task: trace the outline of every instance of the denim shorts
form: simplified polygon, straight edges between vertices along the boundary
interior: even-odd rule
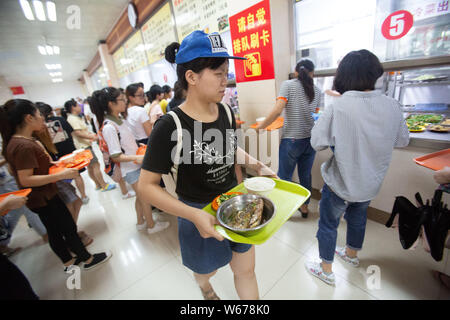
[[[75,201],[79,198],[76,193],[76,189],[69,183],[65,181],[61,180],[56,182],[57,192],[62,201],[66,204],[69,204]]]
[[[252,245],[232,242],[227,239],[219,241],[214,238],[202,238],[196,227],[191,221],[178,217],[178,232],[181,251],[182,261],[185,266],[194,272],[200,274],[208,274],[228,264],[232,258],[232,252],[244,253],[251,249]],[[208,205],[208,203],[196,203],[180,199],[178,199],[189,206],[201,209]]]
[[[138,182],[138,181],[140,174],[141,169],[140,168],[136,170],[126,173],[124,179],[128,184],[132,185]]]

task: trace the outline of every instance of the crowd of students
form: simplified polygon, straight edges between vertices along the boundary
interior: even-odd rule
[[[85,121],[80,117],[81,107],[73,100],[65,102],[66,119],[53,116],[51,106],[23,100],[10,100],[1,107],[3,153],[20,188],[31,187],[32,191],[26,205],[39,216],[47,231],[50,246],[66,268],[81,264],[87,270],[109,259],[110,251],[92,254],[85,249],[92,239],[88,235],[77,233],[76,222],[81,202],[89,201],[77,169],[67,169],[55,175],[48,175],[49,166],[60,156],[81,148],[90,150],[93,142],[98,141],[108,175],[125,190],[128,183],[136,195],[137,229],[153,233],[165,230],[170,224],[153,218],[152,211],[160,210],[178,217],[178,231],[183,265],[192,270],[205,299],[219,299],[209,281],[220,267],[230,264],[237,293],[241,299],[258,299],[259,295],[255,272],[255,248],[251,245],[233,242],[223,238],[214,228],[215,218],[201,210],[218,195],[227,191],[241,182],[240,167],[235,161],[227,162],[226,157],[245,159],[242,165],[264,175],[290,180],[297,165],[300,183],[311,191],[311,170],[316,152],[330,147],[334,155],[320,167],[324,182],[317,235],[322,263],[306,262],[307,271],[329,284],[334,285],[336,280],[331,265],[335,254],[353,266],[358,266],[357,252],[362,249],[369,203],[377,195],[388,168],[394,148],[409,145],[409,133],[398,102],[375,90],[375,83],[384,72],[378,58],[367,50],[353,51],[347,54],[339,64],[333,86],[336,98],[315,124],[311,115],[321,104],[321,91],[313,84],[314,64],[306,59],[297,64],[295,77],[283,83],[273,110],[256,129],[263,130],[285,110],[285,120],[279,154],[280,166],[277,174],[260,162],[252,158],[238,146],[223,139],[223,153],[216,156],[221,160],[214,162],[208,161],[200,155],[201,163],[196,162],[197,154],[194,126],[201,124],[202,134],[209,129],[219,130],[225,138],[231,129],[236,130],[236,121],[230,107],[221,103],[227,83],[229,59],[240,59],[229,56],[221,41],[212,41],[219,35],[209,35],[201,31],[194,31],[180,43],[172,43],[165,51],[166,60],[176,64],[178,78],[172,100],[170,88],[154,85],[145,93],[143,83],[130,84],[125,90],[109,87],[94,92],[88,101],[97,134],[90,133]],[[116,186],[104,181],[97,158],[93,158],[87,172],[99,191],[108,191]],[[336,248],[337,230],[342,214],[347,221],[347,242],[344,248]],[[175,183],[177,199],[165,189],[163,179],[168,177]],[[44,122],[56,135],[46,140],[41,133]],[[67,179],[74,179],[82,198],[78,197]],[[135,154],[141,144],[148,146],[145,156]],[[308,215],[308,201],[299,209],[305,219]],[[60,128],[67,134],[55,140]],[[187,144],[192,152],[182,151]],[[171,139],[175,131],[179,140]],[[220,177],[211,173],[221,171]],[[52,153],[52,143],[57,149]],[[180,162],[181,157],[190,161]]]

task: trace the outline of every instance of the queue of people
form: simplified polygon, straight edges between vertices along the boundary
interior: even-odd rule
[[[86,249],[92,239],[78,232],[76,224],[80,203],[71,207],[74,190],[60,182],[73,178],[85,204],[88,200],[78,169],[68,169],[50,176],[48,170],[52,162],[76,149],[89,149],[94,156],[87,170],[98,190],[107,191],[116,187],[105,181],[91,144],[98,141],[108,175],[118,183],[130,185],[136,195],[136,228],[152,234],[167,229],[170,224],[153,218],[158,209],[177,217],[182,263],[192,271],[204,298],[208,300],[220,299],[209,281],[220,268],[229,264],[233,272],[236,291],[241,299],[260,299],[255,273],[255,246],[226,240],[214,227],[216,218],[201,210],[219,194],[226,192],[241,182],[235,161],[225,162],[225,155],[245,159],[244,166],[262,174],[290,181],[297,165],[300,183],[310,191],[312,187],[311,171],[316,151],[332,148],[333,156],[320,167],[324,181],[317,234],[321,264],[309,261],[304,265],[310,273],[330,285],[336,285],[332,266],[335,254],[345,262],[355,267],[359,265],[357,254],[363,247],[368,205],[377,194],[388,168],[394,148],[408,146],[409,134],[398,102],[375,91],[375,83],[384,71],[377,57],[367,50],[353,51],[347,54],[339,64],[333,86],[336,98],[315,124],[311,114],[321,106],[322,93],[313,83],[314,64],[306,58],[298,62],[294,78],[283,83],[273,109],[256,130],[263,130],[284,111],[285,119],[279,153],[279,171],[275,173],[262,163],[254,159],[238,146],[229,144],[223,139],[224,153],[220,162],[196,161],[194,126],[201,124],[202,131],[213,129],[220,131],[225,137],[230,129],[237,130],[232,108],[221,103],[227,83],[229,59],[240,59],[231,56],[214,42],[203,31],[194,31],[180,43],[172,43],[165,51],[166,61],[176,64],[178,80],[175,84],[173,99],[170,88],[154,85],[145,93],[143,83],[132,83],[124,89],[108,87],[95,91],[88,100],[98,134],[90,133],[84,120],[80,117],[81,107],[71,99],[65,105],[67,120],[52,116],[50,106],[17,99],[6,102],[0,109],[4,156],[20,188],[33,188],[26,204],[41,220],[47,231],[49,244],[66,269],[74,265],[83,265],[83,269],[91,269],[112,257],[109,251],[92,254]],[[191,134],[181,138],[183,146],[190,146],[193,152],[182,155],[191,162],[179,162],[180,154],[173,154],[180,142],[171,140],[172,132],[185,130]],[[336,247],[337,231],[342,214],[347,222],[347,242],[345,247]],[[162,177],[171,177],[176,187],[177,199],[167,192]],[[48,145],[39,133],[43,130],[45,121],[53,134]],[[308,200],[299,209],[304,219],[308,217]],[[145,156],[135,154],[140,145],[148,145]],[[224,173],[219,177],[210,173],[218,170]],[[57,148],[52,154],[52,144]]]

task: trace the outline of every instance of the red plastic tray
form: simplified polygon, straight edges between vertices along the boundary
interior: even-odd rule
[[[442,150],[438,152],[433,153],[420,157],[414,159],[415,162],[420,165],[436,171],[440,170],[447,166],[450,166],[450,148],[448,149]]]
[[[1,202],[7,197],[10,195],[25,196],[27,196],[30,192],[31,194],[32,189],[30,188],[26,188],[28,189],[24,189],[11,192],[3,194],[0,195],[0,202]],[[2,215],[6,215],[9,211],[9,210],[2,212]]]

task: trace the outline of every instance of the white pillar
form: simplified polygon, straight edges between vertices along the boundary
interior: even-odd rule
[[[82,75],[84,80],[85,85],[89,95],[91,95],[93,93],[94,89],[92,84],[91,79],[88,74],[88,72],[84,70]]]
[[[108,85],[111,86],[116,87],[116,88],[120,87],[119,78],[118,80],[117,74],[112,56],[109,52],[108,48],[106,43],[100,43],[98,48],[101,60],[101,62],[103,67],[108,81]]]

